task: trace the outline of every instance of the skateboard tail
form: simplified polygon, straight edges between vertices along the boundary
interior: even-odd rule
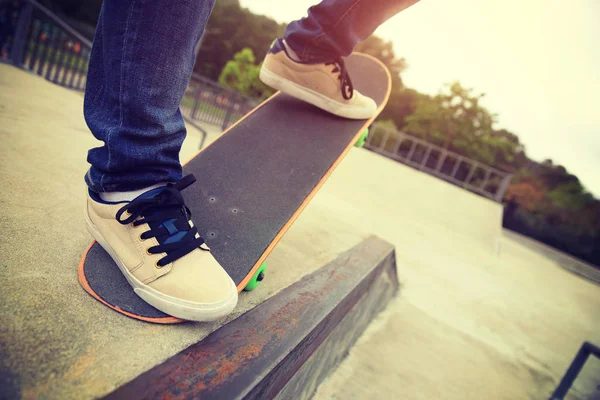
[[[96,242],[94,240],[84,252],[81,258],[78,268],[78,280],[80,284],[87,293],[104,305],[119,313],[131,318],[147,322],[159,324],[169,324],[185,322],[185,320],[170,316],[158,317],[149,317],[137,314],[127,311],[116,305],[110,303],[98,295],[92,288],[85,274],[85,262],[88,254]]]

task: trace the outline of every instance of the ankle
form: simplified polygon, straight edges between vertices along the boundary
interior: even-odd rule
[[[157,183],[157,184],[136,190],[131,191],[109,192],[100,192],[99,194],[100,198],[104,201],[111,202],[115,202],[130,201],[148,191],[162,186],[166,186],[168,183]]]

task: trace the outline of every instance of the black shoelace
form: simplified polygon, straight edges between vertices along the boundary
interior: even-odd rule
[[[119,210],[116,215],[116,219],[123,225],[131,223],[136,227],[142,224],[148,224],[151,229],[141,234],[140,239],[145,240],[155,237],[160,244],[149,248],[148,252],[152,254],[166,253],[167,255],[159,260],[157,265],[162,267],[184,256],[198,248],[204,243],[203,239],[199,236],[196,227],[190,227],[189,221],[192,213],[185,205],[184,200],[180,192],[195,182],[195,178],[191,173],[175,184],[169,184],[153,197],[136,199],[130,202]],[[126,219],[120,219],[127,210],[130,214]]]
[[[349,75],[345,66],[344,60],[340,56],[340,58],[332,62],[325,63],[328,65],[334,65],[333,73],[339,72],[338,78],[341,83],[341,92],[344,99],[349,100],[353,97],[353,86]]]

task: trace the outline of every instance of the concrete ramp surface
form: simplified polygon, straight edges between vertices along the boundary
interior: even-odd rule
[[[83,96],[6,65],[0,65],[0,315],[0,387],[4,398],[95,398],[103,396],[161,362],[330,261],[373,233],[395,245],[401,294],[373,323],[337,371],[319,388],[316,398],[493,399],[547,399],[583,341],[600,342],[600,287],[559,267],[555,262],[501,234],[501,205],[362,149],[353,149],[269,257],[269,276],[257,290],[242,295],[236,311],[225,320],[213,323],[160,326],[135,321],[109,310],[86,294],[77,283],[77,262],[91,240],[82,222],[87,149],[99,145],[87,129],[82,114]],[[593,394],[600,367],[592,365],[574,386],[572,399],[585,399]],[[191,128],[180,158],[184,160],[196,151],[202,135]]]

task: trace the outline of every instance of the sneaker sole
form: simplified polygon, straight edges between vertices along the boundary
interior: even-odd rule
[[[237,304],[238,294],[235,284],[231,280],[232,290],[232,294],[229,298],[217,303],[194,303],[166,295],[144,284],[132,275],[90,219],[86,209],[84,213],[87,229],[92,236],[112,258],[119,268],[136,294],[145,301],[157,309],[171,316],[190,321],[213,321],[223,317],[231,313]]]
[[[282,92],[304,101],[333,114],[342,117],[350,119],[368,119],[372,117],[376,114],[376,109],[370,110],[337,102],[326,96],[311,89],[307,88],[292,81],[282,77],[270,71],[263,67],[259,74],[259,79],[267,85]]]

